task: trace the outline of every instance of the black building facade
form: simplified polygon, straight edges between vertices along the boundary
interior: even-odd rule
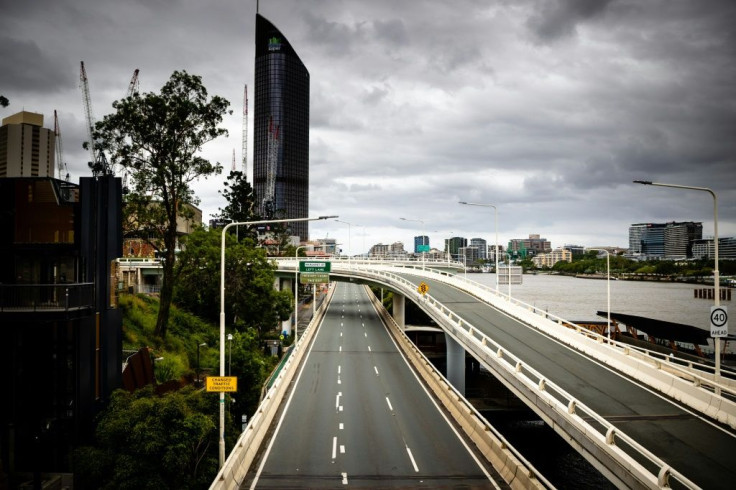
[[[95,416],[113,390],[121,386],[121,366],[122,324],[120,311],[116,307],[115,260],[122,252],[121,179],[109,177],[81,178],[79,186],[51,178],[0,178],[0,255],[0,320],[3,342],[0,369],[4,376],[3,401],[0,405],[0,485],[14,488],[41,474],[73,473],[72,452],[80,445],[90,441]]]
[[[255,196],[262,216],[278,218],[303,218],[309,216],[309,140],[310,78],[309,73],[299,57],[286,38],[273,24],[260,14],[256,15],[253,175]],[[308,240],[308,222],[290,224],[291,235],[298,235],[302,241]]]

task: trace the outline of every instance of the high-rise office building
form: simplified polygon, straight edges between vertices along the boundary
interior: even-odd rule
[[[253,177],[254,189],[261,214],[268,217],[281,218],[303,218],[308,216],[309,206],[309,140],[310,78],[309,73],[296,52],[286,38],[273,24],[260,14],[256,14]],[[290,234],[298,236],[305,242],[308,238],[308,221],[289,224]]]
[[[642,223],[632,224],[629,228],[629,255],[655,259],[657,258],[676,259],[693,257],[693,241],[702,238],[702,222],[670,222],[668,223]]]
[[[0,128],[0,177],[54,177],[55,163],[55,136],[54,131],[43,127],[43,115],[29,112],[23,111],[3,119]]]
[[[428,252],[430,248],[430,244],[429,237],[425,235],[414,236],[414,252],[415,254],[424,252]]]
[[[478,254],[479,254],[478,258],[483,260],[487,259],[488,255],[487,250],[487,240],[480,238],[470,238],[470,246],[478,249]]]

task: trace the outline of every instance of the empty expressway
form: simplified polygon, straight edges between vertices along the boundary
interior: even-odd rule
[[[331,303],[300,368],[270,441],[244,481],[242,488],[342,488],[348,487],[381,488],[399,487],[430,488],[460,486],[464,488],[502,488],[506,486],[494,470],[481,460],[440,409],[412,371],[374,310],[363,286],[339,283]]]

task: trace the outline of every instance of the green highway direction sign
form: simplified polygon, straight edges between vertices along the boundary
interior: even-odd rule
[[[300,276],[300,284],[318,284],[329,283],[329,273],[331,270],[331,262],[320,260],[306,260],[300,262],[299,267],[301,273]]]
[[[331,270],[331,262],[327,261],[311,260],[307,260],[305,261],[301,261],[299,265],[300,272],[305,273],[329,273]]]

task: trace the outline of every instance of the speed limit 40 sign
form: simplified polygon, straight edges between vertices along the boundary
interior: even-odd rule
[[[711,333],[711,337],[724,337],[728,336],[728,319],[727,308],[724,306],[712,306],[710,315]]]

